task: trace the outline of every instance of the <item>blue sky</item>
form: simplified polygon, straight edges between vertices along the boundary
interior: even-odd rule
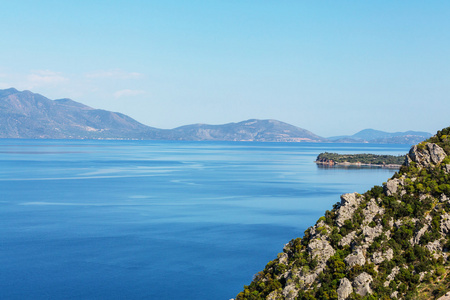
[[[266,1],[262,0],[156,1],[18,1],[1,2],[0,35],[0,88],[14,87],[20,90],[28,89],[53,99],[68,97],[93,107],[122,112],[149,126],[169,128],[195,123],[221,124],[253,118],[276,119],[307,129],[323,136],[351,134],[366,128],[390,131],[419,130],[433,132],[450,125],[450,1]]]

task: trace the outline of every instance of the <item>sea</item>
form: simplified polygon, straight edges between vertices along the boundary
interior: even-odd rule
[[[341,194],[353,192],[363,193],[375,185],[381,185],[397,170],[371,167],[323,167],[313,163],[320,152],[389,154],[398,155],[407,153],[410,145],[313,143],[204,142],[158,141],[36,140],[0,139],[0,299],[233,299],[271,259],[275,259],[289,240],[299,237],[339,200]]]

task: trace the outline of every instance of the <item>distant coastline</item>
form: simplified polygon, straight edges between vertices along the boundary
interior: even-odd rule
[[[389,168],[396,169],[400,168],[405,159],[405,156],[380,155],[370,154],[342,154],[323,152],[325,153],[320,153],[316,159],[315,163],[319,165],[333,167],[337,166],[341,167],[352,166],[360,167],[364,166],[373,167]]]

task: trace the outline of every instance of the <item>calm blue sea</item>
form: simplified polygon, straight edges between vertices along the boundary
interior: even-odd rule
[[[0,299],[228,299],[234,297],[268,261],[274,259],[288,241],[299,236],[339,199],[339,195],[348,192],[364,192],[375,184],[381,185],[395,171],[376,168],[348,169],[320,168],[313,163],[319,152],[405,154],[410,146],[401,145],[286,143],[114,141],[11,140],[2,139],[0,145]]]

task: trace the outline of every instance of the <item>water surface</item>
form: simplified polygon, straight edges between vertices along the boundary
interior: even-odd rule
[[[348,192],[364,192],[375,184],[379,185],[393,174],[394,170],[375,168],[347,169],[317,167],[313,162],[320,152],[393,154],[405,154],[410,147],[402,145],[279,143],[119,141],[4,140],[0,140],[0,265],[0,299],[228,299],[235,296],[269,260],[273,260],[286,242],[299,236],[339,199],[339,195]]]

